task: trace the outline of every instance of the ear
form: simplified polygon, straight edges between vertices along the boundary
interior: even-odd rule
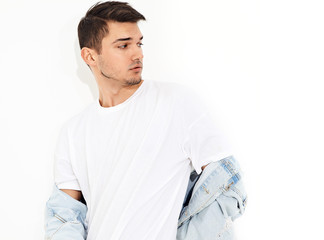
[[[81,50],[81,56],[85,63],[90,66],[95,66],[96,64],[97,55],[95,51],[92,49],[85,47],[84,46]]]

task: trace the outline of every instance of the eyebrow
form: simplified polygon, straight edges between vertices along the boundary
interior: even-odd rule
[[[128,41],[133,39],[129,37],[127,38],[120,38],[116,40],[111,44],[113,44],[117,42],[124,41]],[[144,39],[143,38],[143,36],[141,36],[140,40]]]

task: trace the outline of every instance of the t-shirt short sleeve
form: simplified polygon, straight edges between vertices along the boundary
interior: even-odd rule
[[[185,139],[183,145],[183,150],[188,158],[190,159],[193,167],[198,174],[202,173],[201,167],[211,162],[214,162],[234,154],[232,152],[232,147],[219,122],[214,119],[210,113],[210,111],[202,100],[194,91],[189,91],[190,96],[187,96],[186,107],[185,116],[186,120],[183,122],[188,123],[184,131]]]
[[[71,162],[69,151],[69,144],[68,129],[66,123],[61,129],[57,142],[54,155],[54,179],[55,183],[59,189],[66,189],[81,190],[79,184],[72,167]]]

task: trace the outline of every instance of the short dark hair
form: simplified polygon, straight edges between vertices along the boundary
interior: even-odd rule
[[[78,35],[80,48],[86,47],[94,49],[100,54],[101,50],[101,43],[103,38],[108,34],[109,30],[107,25],[108,21],[125,22],[131,22],[135,23],[141,20],[146,20],[145,17],[133,8],[126,2],[112,1],[108,1],[104,2],[99,2],[94,5],[89,9],[84,17],[80,21],[78,27]]]

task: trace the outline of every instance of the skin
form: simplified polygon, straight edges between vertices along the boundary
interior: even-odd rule
[[[66,193],[75,199],[79,201],[81,200],[82,196],[82,192],[80,191],[68,189],[59,189],[62,191]]]
[[[103,39],[101,52],[99,53],[92,49],[85,47],[81,50],[81,55],[83,59],[90,67],[96,80],[99,92],[99,100],[102,107],[111,107],[120,104],[126,100],[136,91],[143,81],[141,76],[142,72],[142,68],[135,70],[130,70],[137,65],[143,67],[143,63],[142,40],[143,36],[137,24],[128,22],[124,23],[116,22],[108,22],[109,33]],[[129,40],[119,41],[117,39],[125,39],[130,38]]]
[[[204,170],[204,168],[209,164],[202,166],[201,169]]]
[[[110,107],[115,106],[125,101],[136,91],[143,81],[141,76],[143,64],[143,53],[141,48],[143,36],[137,24],[137,23],[124,22],[124,23],[108,21],[107,23],[109,32],[102,40],[102,47],[100,52],[87,47],[81,48],[81,57],[90,68],[96,80],[99,92],[99,101],[102,107]],[[80,202],[83,193],[80,191],[67,189],[61,189],[61,190]],[[130,70],[138,65],[142,67],[135,70]],[[206,165],[202,167],[202,170],[207,166]]]

